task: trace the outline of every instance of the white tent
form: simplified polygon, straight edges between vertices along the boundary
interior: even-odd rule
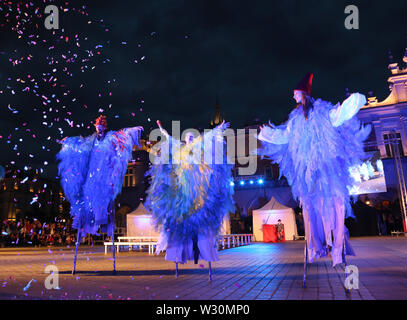
[[[152,218],[152,215],[144,206],[141,202],[137,209],[127,214],[126,219],[127,217],[127,236],[159,236],[159,233],[155,231]],[[222,234],[230,234],[230,218],[228,213],[224,218],[222,222],[222,226],[220,232]]]
[[[273,197],[264,207],[253,211],[253,231],[256,241],[263,241],[263,233],[262,228],[263,224],[277,224],[280,218],[282,223],[284,224],[285,238],[287,240],[292,240],[298,236],[295,218],[295,214],[293,209],[285,206],[280,203]]]
[[[141,202],[137,209],[127,215],[127,236],[156,236],[160,235],[155,231],[153,224],[152,215],[144,206]]]

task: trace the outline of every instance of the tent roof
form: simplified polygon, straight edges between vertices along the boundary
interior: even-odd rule
[[[292,210],[292,208],[285,206],[277,201],[273,196],[270,201],[267,203],[261,208],[255,210],[253,211],[258,211],[275,210]]]
[[[144,206],[142,202],[141,202],[137,208],[133,211],[128,214],[132,215],[151,215],[151,214]]]

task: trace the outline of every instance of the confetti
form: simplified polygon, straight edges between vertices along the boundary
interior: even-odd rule
[[[23,291],[27,291],[30,287],[32,282],[36,282],[36,280],[35,279],[31,279],[23,289]]]

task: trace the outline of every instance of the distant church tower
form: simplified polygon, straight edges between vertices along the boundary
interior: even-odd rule
[[[211,123],[211,127],[213,128],[220,124],[224,119],[221,114],[220,111],[220,106],[218,96],[216,96],[216,113],[214,117],[212,118]]]

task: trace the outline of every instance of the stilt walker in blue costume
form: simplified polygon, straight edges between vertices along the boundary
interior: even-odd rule
[[[292,189],[293,196],[299,200],[303,210],[306,242],[305,250],[304,283],[305,287],[307,262],[312,262],[314,258],[324,257],[330,254],[334,266],[341,263],[346,263],[345,254],[354,254],[348,240],[349,236],[344,224],[345,218],[345,212],[349,212],[349,189],[353,184],[349,169],[351,166],[359,164],[365,155],[363,148],[363,142],[368,136],[371,130],[370,126],[362,126],[355,116],[361,107],[367,102],[364,95],[357,93],[352,94],[341,104],[333,105],[329,102],[320,99],[316,100],[310,97],[313,75],[309,72],[294,91],[294,98],[298,105],[290,114],[287,122],[277,127],[272,124],[262,127],[258,137],[263,143],[258,153],[271,159],[280,166],[280,177],[284,175]]]
[[[147,174],[151,176],[151,184],[145,206],[152,212],[156,228],[161,232],[156,252],[166,251],[166,259],[176,263],[176,277],[178,277],[178,263],[183,264],[192,259],[196,265],[199,259],[208,260],[209,277],[211,281],[211,261],[219,261],[218,254],[217,236],[221,228],[223,218],[230,212],[234,212],[233,189],[231,185],[233,165],[227,163],[225,154],[226,150],[223,132],[230,125],[224,123],[203,135],[196,137],[190,132],[186,133],[185,144],[170,136],[161,126],[161,122],[157,121],[162,133],[166,137],[165,141],[160,142],[160,153],[154,161],[154,165]]]
[[[107,122],[105,116],[99,116],[95,123],[96,133],[87,137],[68,137],[60,141],[62,147],[56,158],[60,161],[58,168],[62,186],[65,195],[71,206],[71,215],[73,219],[73,228],[78,229],[73,269],[72,273],[75,274],[78,247],[80,243],[81,236],[88,234],[97,234],[99,227],[101,232],[105,232],[112,237],[113,247],[113,272],[115,272],[115,249],[114,245],[115,217],[115,211],[114,200],[121,191],[124,177],[128,164],[132,157],[133,145],[139,145],[142,127],[127,128],[117,131],[107,131]]]

